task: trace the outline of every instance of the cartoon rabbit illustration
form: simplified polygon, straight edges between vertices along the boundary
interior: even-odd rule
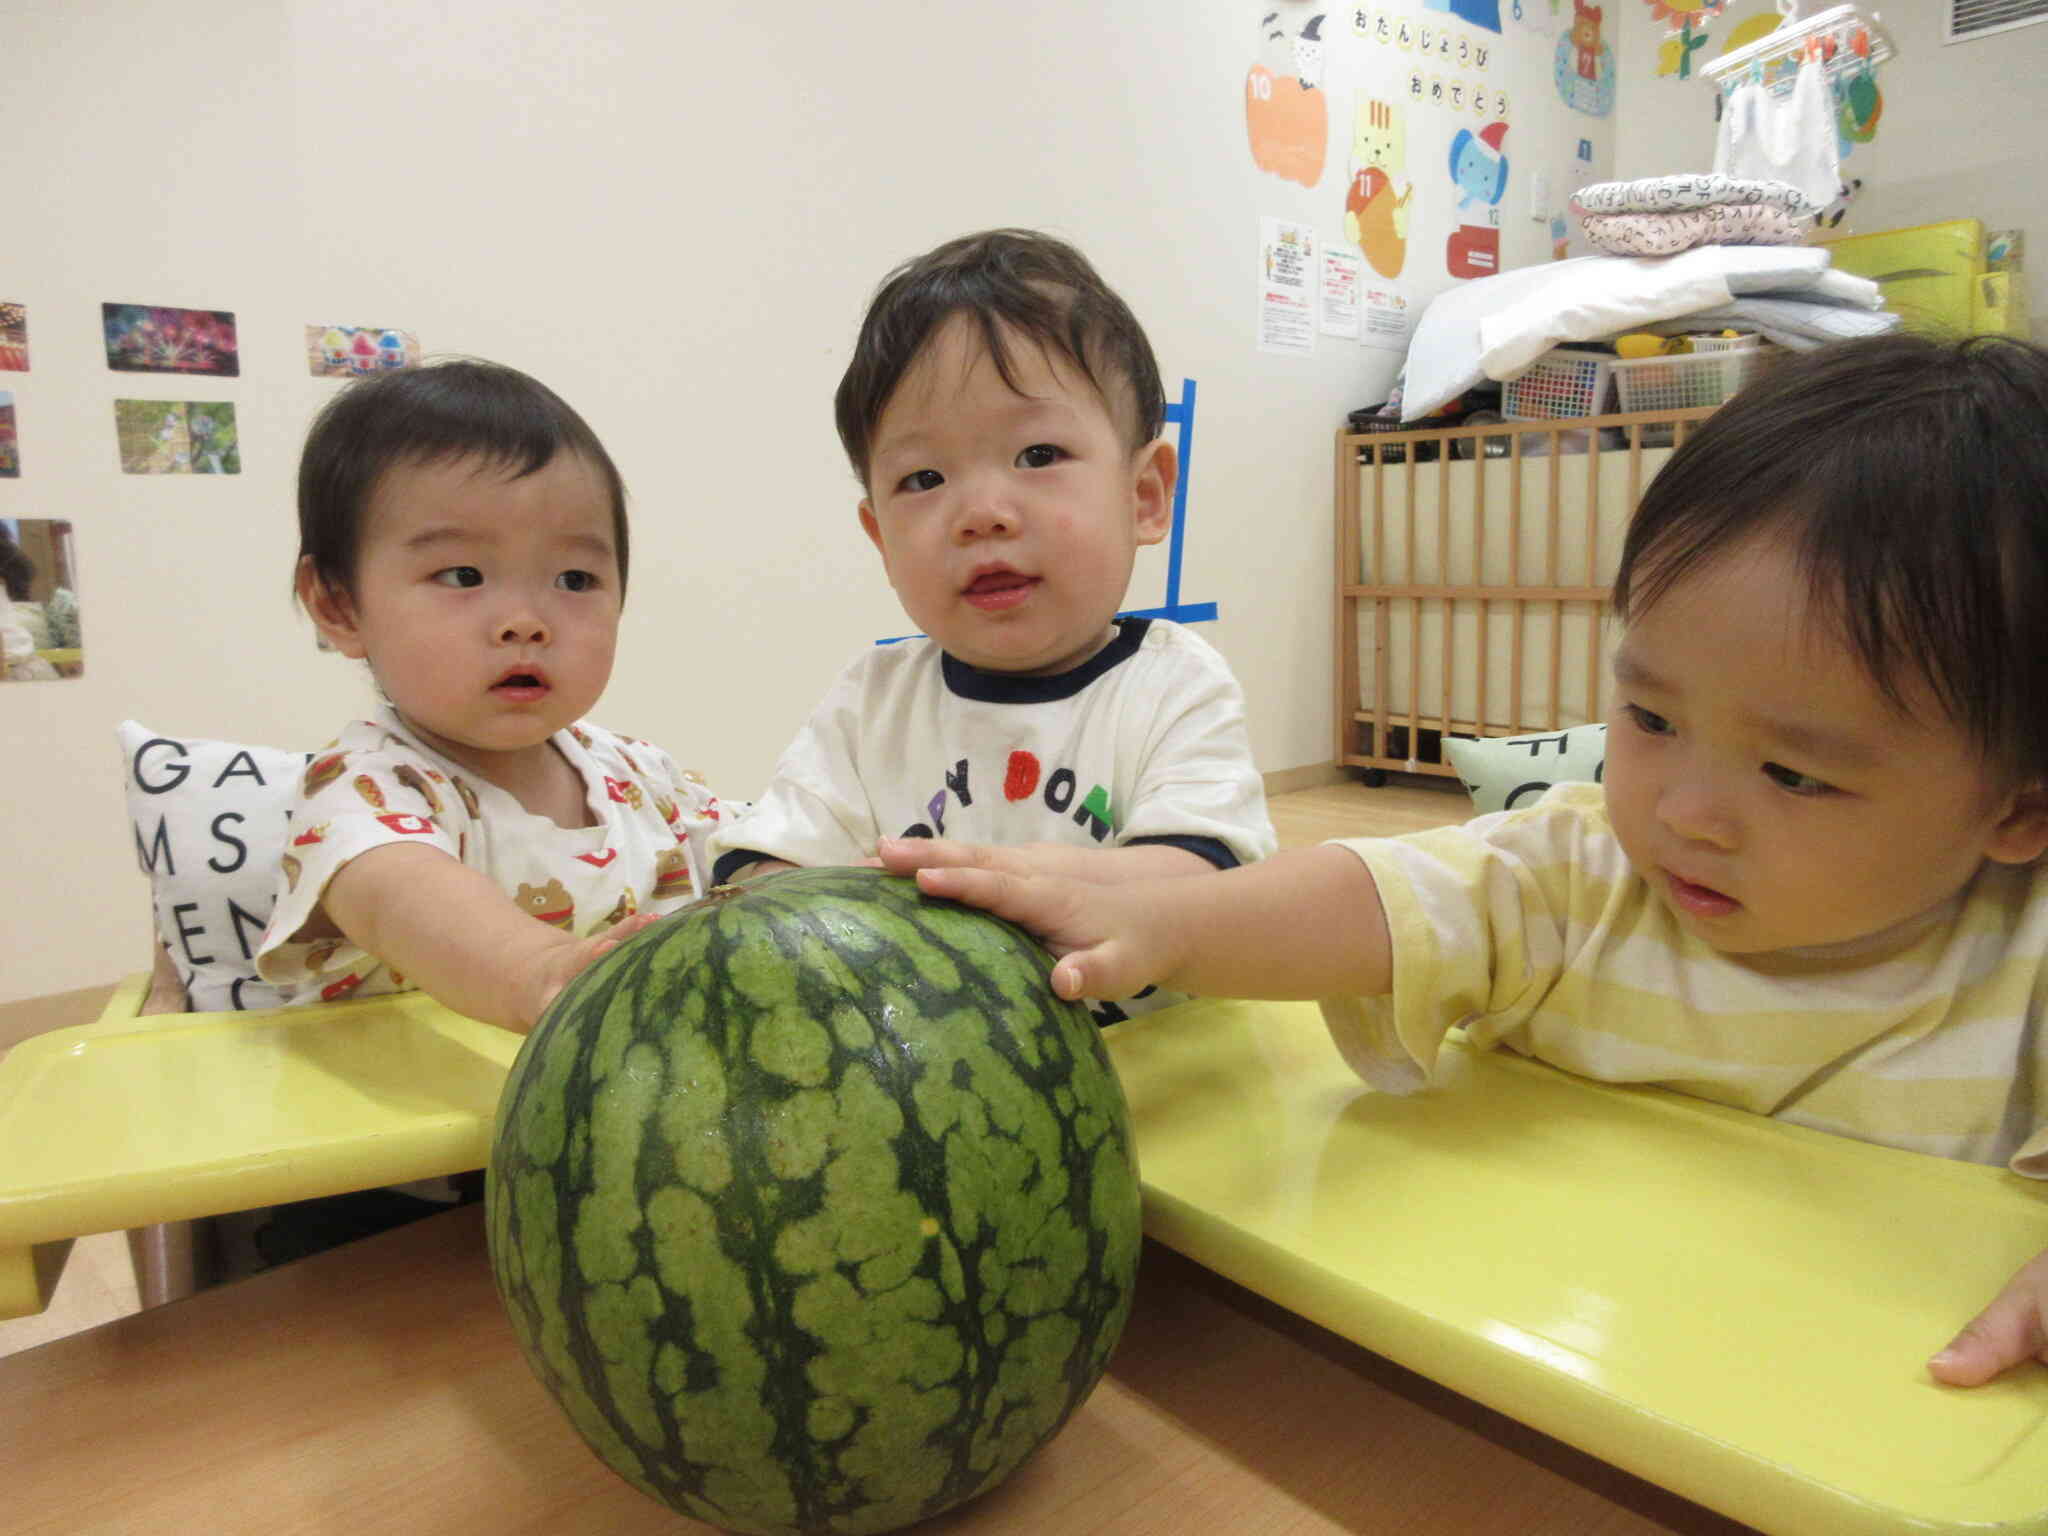
[[[1414,187],[1396,180],[1405,167],[1405,126],[1400,107],[1389,101],[1363,98],[1356,107],[1352,155],[1354,173],[1346,195],[1344,228],[1347,238],[1357,244],[1374,270],[1388,279],[1399,275],[1405,263],[1408,207]]]

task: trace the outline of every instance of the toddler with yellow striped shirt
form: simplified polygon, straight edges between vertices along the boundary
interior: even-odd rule
[[[1317,999],[1344,1056],[1376,1089],[1423,1089],[1450,1029],[1605,1082],[1653,1083],[1834,1133],[2048,1178],[2048,612],[2048,353],[2021,342],[1891,336],[1827,347],[1785,361],[1705,421],[1650,484],[1627,534],[1613,596],[1620,632],[1603,783],[1558,786],[1534,806],[1410,836],[1323,844],[1235,870],[1171,881],[1081,884],[1038,872],[1025,852],[933,843],[882,848],[884,861],[941,895],[982,905],[1035,929],[1060,957],[1053,984],[1066,997],[1123,996],[1153,983],[1203,995]],[[1971,1386],[2048,1352],[2048,1254],[2041,1255],[1928,1364],[1938,1381]]]

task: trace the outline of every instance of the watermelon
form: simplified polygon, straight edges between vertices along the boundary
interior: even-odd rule
[[[721,891],[624,942],[565,989],[518,1054],[500,1104],[485,1199],[496,1285],[528,1362],[590,1447],[625,1479],[681,1514],[752,1533],[881,1533],[929,1516],[996,1485],[1055,1433],[1098,1381],[1129,1313],[1141,1240],[1131,1129],[1121,1088],[1088,1011],[1054,996],[1048,955],[1022,931],[871,869],[804,869]]]

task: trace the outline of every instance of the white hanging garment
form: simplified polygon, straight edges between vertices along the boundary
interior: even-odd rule
[[[1775,94],[1758,81],[1743,81],[1727,96],[1717,138],[1713,171],[1736,178],[1783,181],[1798,189],[1815,212],[1826,206],[1840,194],[1839,150],[1831,94],[1822,65],[1809,61],[1799,67],[1790,92]]]

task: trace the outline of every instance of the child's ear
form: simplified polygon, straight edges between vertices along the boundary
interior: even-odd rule
[[[1140,450],[1134,462],[1134,525],[1136,542],[1141,545],[1156,544],[1165,539],[1171,531],[1178,466],[1177,449],[1172,441],[1162,435]]]
[[[302,556],[295,572],[295,587],[298,600],[332,648],[351,659],[363,659],[367,653],[359,632],[359,626],[353,601],[347,592],[328,585],[315,570],[310,556]]]
[[[862,529],[882,557],[886,570],[888,562],[888,554],[881,535],[878,521],[872,509],[871,499],[863,498],[859,504],[858,512]]]
[[[1997,863],[2028,864],[2048,851],[2048,784],[2036,784],[2013,793],[1992,833],[1985,855]]]

